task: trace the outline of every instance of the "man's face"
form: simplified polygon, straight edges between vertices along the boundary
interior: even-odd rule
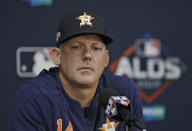
[[[106,51],[106,45],[102,42],[100,37],[96,35],[83,35],[72,38],[61,45],[60,50],[60,67],[62,71],[62,75],[64,79],[68,82],[75,84],[85,85],[89,85],[96,84],[98,81],[104,69],[107,65],[109,60],[109,53],[107,49]]]

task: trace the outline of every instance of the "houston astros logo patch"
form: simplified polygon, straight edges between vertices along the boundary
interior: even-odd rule
[[[119,121],[118,123],[113,122],[109,122],[111,121],[106,117],[106,123],[101,126],[103,127],[98,128],[99,130],[104,131],[115,131],[115,128],[119,125]]]
[[[93,18],[95,17],[91,17],[89,14],[88,16],[86,12],[84,12],[84,14],[76,18],[77,19],[81,21],[80,26],[81,27],[84,25],[89,25],[91,28],[92,26],[91,20],[95,19]]]

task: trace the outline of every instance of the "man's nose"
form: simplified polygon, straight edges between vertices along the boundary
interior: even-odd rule
[[[85,47],[83,53],[83,60],[89,60],[89,62],[92,58],[92,53],[91,48],[87,47]]]

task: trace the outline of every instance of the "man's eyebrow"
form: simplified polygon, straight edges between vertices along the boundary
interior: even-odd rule
[[[84,44],[84,42],[80,40],[74,40],[69,43],[75,43]],[[98,44],[103,42],[99,40],[95,40],[91,42],[94,44]]]

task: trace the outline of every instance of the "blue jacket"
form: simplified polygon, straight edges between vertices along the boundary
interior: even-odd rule
[[[100,91],[104,88],[114,88],[119,94],[127,96],[131,101],[132,109],[133,113],[137,119],[141,124],[144,124],[143,119],[142,109],[142,105],[140,99],[137,88],[133,81],[125,77],[116,76],[110,73],[105,71],[100,78],[98,87],[95,95],[90,107],[86,108],[81,108],[80,103],[72,99],[64,90],[59,79],[58,72],[58,68],[50,68],[50,71],[43,70],[40,75],[32,80],[27,82],[21,86],[17,92],[14,100],[13,113],[12,118],[11,131],[73,131],[94,131],[107,130],[104,128],[109,128],[114,129],[117,131],[124,131],[124,125],[122,122],[120,123],[112,119],[110,119],[105,115],[104,110],[99,104],[98,97]],[[130,131],[137,131],[136,127],[132,127]]]

